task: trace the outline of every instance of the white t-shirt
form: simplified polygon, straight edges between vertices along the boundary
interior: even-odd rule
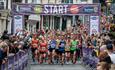
[[[113,62],[114,65],[115,63],[115,54],[113,53],[109,54],[110,57],[112,62]]]

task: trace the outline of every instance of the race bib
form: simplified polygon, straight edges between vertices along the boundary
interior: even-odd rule
[[[51,48],[55,48],[56,46],[56,44],[51,44]]]
[[[63,43],[61,43],[61,47],[64,47],[66,45]]]

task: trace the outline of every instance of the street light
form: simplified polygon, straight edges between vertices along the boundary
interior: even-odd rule
[[[108,24],[109,22],[110,10],[109,11],[112,1],[113,0],[106,0],[107,8],[107,9],[106,13],[107,19]]]

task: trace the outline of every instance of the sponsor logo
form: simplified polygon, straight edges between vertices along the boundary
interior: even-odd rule
[[[94,13],[94,7],[84,7],[83,11],[86,13]]]
[[[70,8],[70,12],[73,14],[77,14],[79,11],[79,7],[76,5],[72,5]]]
[[[93,17],[90,19],[95,20],[97,19],[97,17]]]
[[[21,19],[21,17],[19,16],[15,16],[15,19]]]
[[[36,5],[34,8],[34,12],[37,13],[42,13],[42,6],[40,5]]]

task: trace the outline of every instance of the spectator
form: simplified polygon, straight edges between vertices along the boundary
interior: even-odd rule
[[[7,33],[9,32],[7,31],[6,29],[1,37],[1,39],[5,40],[8,39],[9,39],[9,37]]]
[[[5,42],[1,42],[0,45],[0,67],[1,65],[1,64],[6,62],[7,52],[8,51],[7,46]]]
[[[102,42],[102,46],[100,48],[100,52],[107,50],[106,49],[106,42],[104,42],[106,41]]]
[[[99,59],[100,62],[105,62],[109,64],[113,63],[112,62],[110,57],[106,51],[102,51],[104,52],[100,52]]]
[[[97,69],[95,70],[109,70],[108,64],[105,62],[99,62],[97,65]]]
[[[115,64],[115,54],[113,50],[113,45],[112,44],[108,44],[107,46],[107,50],[108,54],[109,55],[111,59],[113,64]]]

